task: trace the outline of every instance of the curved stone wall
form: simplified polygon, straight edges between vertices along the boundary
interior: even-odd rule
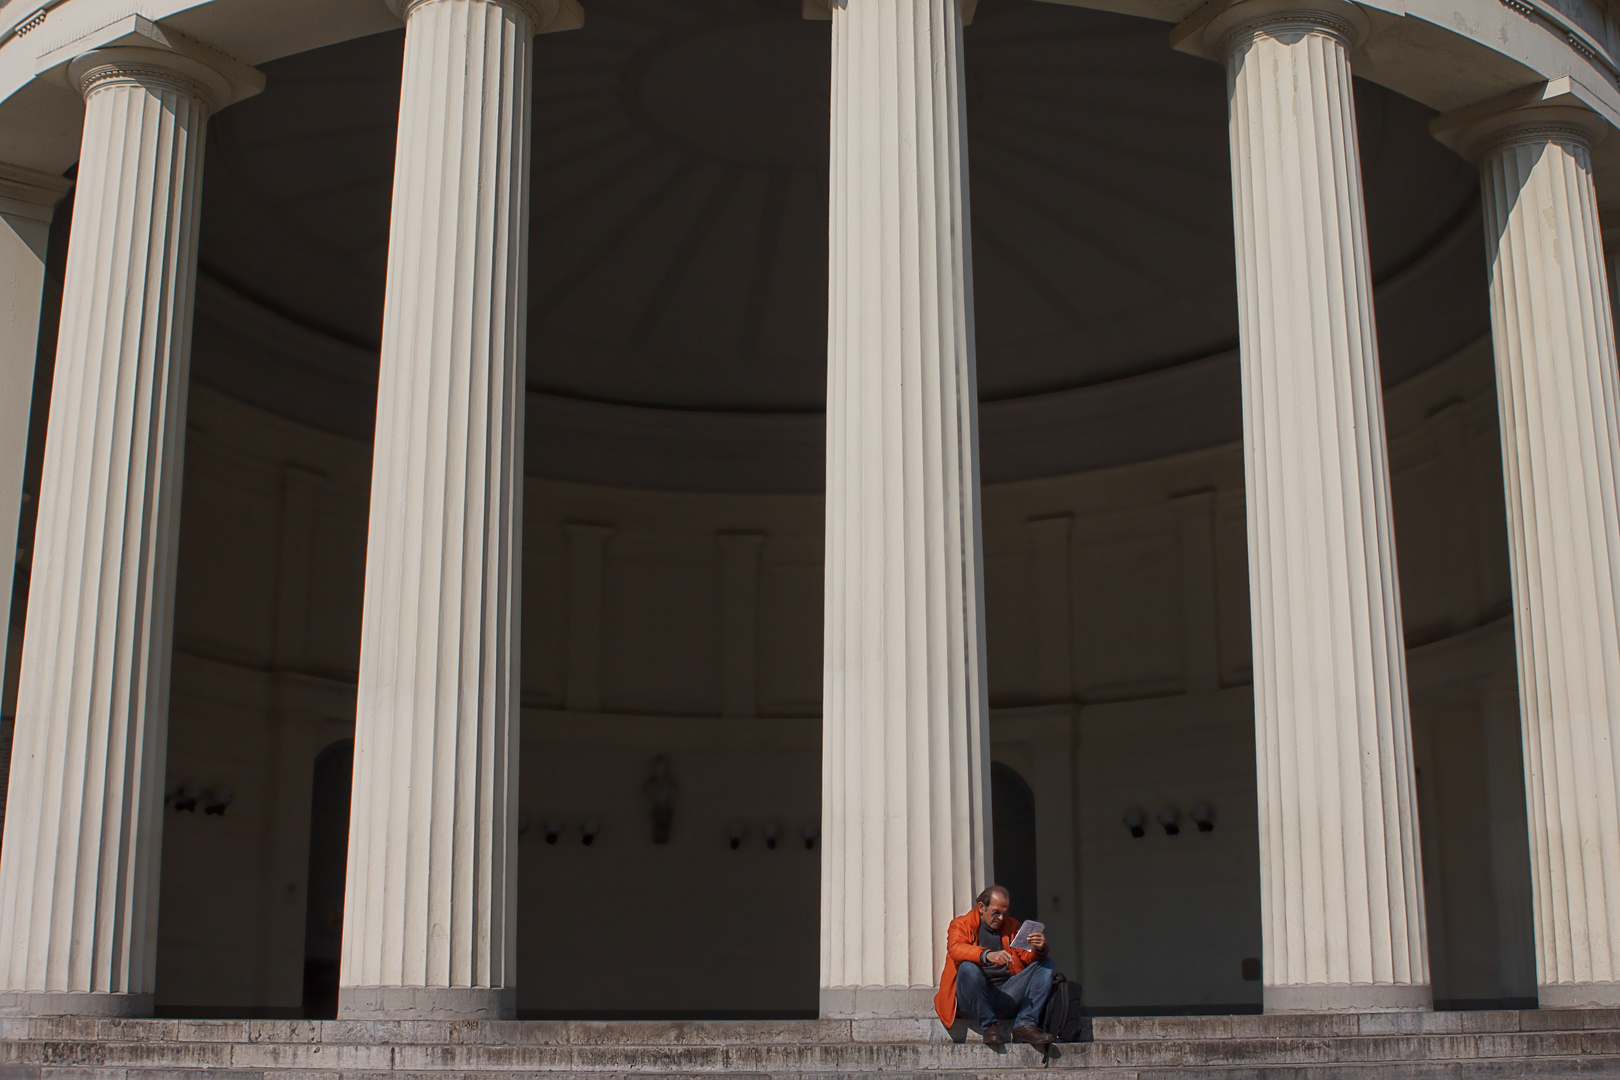
[[[519,1009],[540,1010],[814,1011],[817,859],[803,849],[803,827],[818,821],[822,525],[820,495],[665,492],[529,477],[525,499]],[[992,753],[1028,780],[1037,797],[1038,911],[1051,926],[1060,965],[1083,979],[1099,1008],[1250,1007],[1260,1000],[1241,963],[1260,949],[1241,455],[1232,444],[1128,466],[984,487]],[[197,384],[193,390],[177,613],[170,781],[235,792],[226,815],[167,812],[158,987],[163,1008],[299,1008],[311,774],[317,753],[352,730],[370,448],[279,418]],[[1483,340],[1388,392],[1387,406],[1436,992],[1441,1001],[1529,997],[1528,868],[1512,862],[1525,824],[1518,757],[1500,465],[1488,346]],[[567,889],[618,935],[613,943],[559,943],[545,932],[551,900]],[[704,946],[680,930],[719,903],[730,931],[761,941],[753,957],[709,964]],[[671,844],[653,844],[645,784],[656,755],[668,755],[678,785]],[[621,954],[687,980],[678,993],[615,978],[604,962]],[[1171,806],[1181,813],[1181,835],[1131,838],[1121,815]],[[1185,816],[1200,802],[1214,809],[1216,830],[1200,834]],[[557,844],[545,842],[549,818],[565,826]],[[593,845],[580,842],[588,818],[601,829]]]

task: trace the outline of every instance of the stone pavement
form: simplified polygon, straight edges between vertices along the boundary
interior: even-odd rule
[[[854,1076],[969,1078],[1027,1075],[1044,1068],[1040,1053],[1024,1045],[993,1052],[974,1037],[956,1044],[932,1021],[627,1021],[401,1022],[34,1019],[0,1019],[0,1080],[270,1080],[451,1080],[509,1080],[523,1074],[601,1079],[634,1075],[771,1077]],[[1055,1047],[1044,1075],[1095,1080],[1186,1080],[1191,1076],[1235,1080],[1324,1080],[1620,1077],[1620,1011],[1544,1010],[1528,1011],[1095,1019],[1095,1042]]]

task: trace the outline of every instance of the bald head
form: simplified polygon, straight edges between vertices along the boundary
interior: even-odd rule
[[[981,919],[981,924],[993,931],[999,931],[1010,907],[1010,893],[1004,887],[997,885],[990,885],[979,894],[976,900],[977,909]]]

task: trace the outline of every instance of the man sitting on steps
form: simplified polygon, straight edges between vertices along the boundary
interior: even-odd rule
[[[978,895],[975,909],[952,920],[947,933],[947,957],[935,1003],[938,1015],[947,1028],[954,1025],[959,1012],[979,1026],[985,1043],[995,1048],[1004,1045],[999,1020],[1014,1019],[1011,1040],[1045,1048],[1054,1038],[1037,1027],[1056,973],[1047,955],[1047,942],[1044,933],[1029,934],[1030,951],[1011,947],[1021,921],[1008,915],[1011,894],[1003,887],[993,884]]]

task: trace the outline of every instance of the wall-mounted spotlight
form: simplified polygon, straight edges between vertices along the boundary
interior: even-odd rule
[[[1123,815],[1122,822],[1129,831],[1132,838],[1141,838],[1145,835],[1144,818],[1139,810],[1131,809]]]
[[[165,800],[175,811],[195,812],[202,793],[200,787],[193,783],[181,782],[171,786]]]
[[[803,828],[801,833],[806,851],[813,850],[819,835],[819,826],[815,823],[807,823]]]
[[[600,826],[596,817],[587,818],[581,823],[582,843],[586,846],[592,845],[600,831]]]
[[[234,792],[227,786],[216,786],[204,793],[203,801],[205,815],[223,816],[226,810],[234,801]]]
[[[556,845],[564,829],[564,823],[561,818],[551,817],[544,822],[545,842],[549,845]]]
[[[215,785],[205,788],[195,782],[181,781],[170,785],[165,792],[164,804],[178,812],[195,812],[201,804],[205,816],[223,817],[227,808],[234,803],[234,791],[226,785]]]
[[[774,850],[777,846],[780,834],[780,826],[775,822],[768,822],[763,827],[762,833],[768,849]]]
[[[1156,819],[1163,828],[1166,835],[1173,836],[1178,835],[1180,831],[1178,820],[1179,815],[1175,808],[1166,806],[1157,813]]]
[[[729,845],[732,850],[736,850],[740,848],[746,829],[745,823],[741,821],[735,821],[728,827]]]
[[[1200,803],[1193,806],[1189,813],[1189,818],[1196,826],[1199,832],[1205,833],[1212,832],[1214,828],[1213,814],[1212,809],[1206,804]]]

